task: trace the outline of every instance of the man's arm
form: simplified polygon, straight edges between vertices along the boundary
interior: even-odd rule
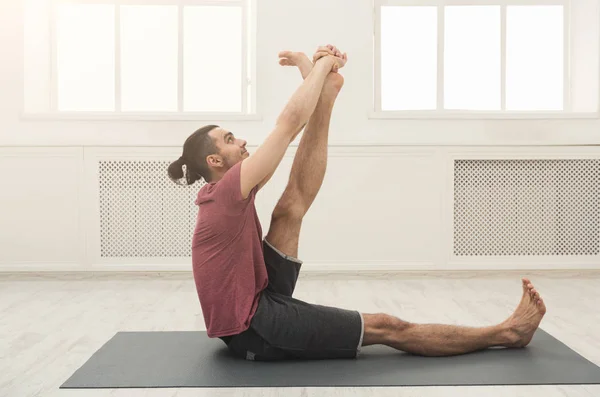
[[[242,162],[240,175],[242,197],[247,198],[251,190],[255,187],[268,175],[274,172],[281,161],[292,139],[304,126],[314,111],[321,93],[326,77],[338,64],[334,56],[326,56],[318,60],[310,74],[292,96],[279,116],[274,129],[263,143],[252,156]]]
[[[335,101],[343,85],[344,81],[343,77],[337,73],[329,73],[326,79],[314,112],[305,127],[305,133],[310,132],[310,128],[316,128],[320,125],[326,124],[328,129],[329,120]],[[301,52],[295,52],[285,51],[280,54],[280,64],[283,66],[294,66],[298,68],[303,79],[307,78],[313,68],[313,64],[307,56]],[[319,47],[316,53],[326,51],[333,55],[340,56],[347,59],[345,54],[341,54],[334,46]],[[275,171],[273,171],[264,178],[258,185],[259,191],[271,179]],[[293,142],[299,132],[292,137],[291,141]]]

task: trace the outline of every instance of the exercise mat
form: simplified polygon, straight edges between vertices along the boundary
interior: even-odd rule
[[[208,339],[206,332],[119,332],[105,344],[63,384],[60,388],[164,388],[205,387],[210,388],[227,387],[232,388],[255,387],[368,387],[401,386],[534,385],[570,384],[600,384],[600,368],[575,352],[557,339],[540,329],[535,335],[530,345],[524,349],[495,348],[460,356],[429,358],[402,353],[385,346],[365,346],[357,359],[269,362],[247,361],[233,357],[221,339]]]

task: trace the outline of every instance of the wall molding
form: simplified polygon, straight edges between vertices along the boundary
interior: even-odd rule
[[[357,263],[353,264],[328,262],[322,263],[304,263],[301,272],[309,274],[382,274],[404,272],[474,272],[478,271],[505,272],[511,272],[520,273],[534,271],[577,271],[600,270],[600,261],[595,262],[570,264],[563,262],[529,263],[518,265],[511,263],[491,261],[481,261],[477,264],[471,264],[455,262],[451,263],[446,266],[439,266],[432,263],[398,262],[366,263]],[[75,273],[107,273],[132,272],[136,273],[153,272],[191,272],[192,266],[191,259],[189,264],[108,264],[85,266],[74,264],[8,264],[0,265],[0,273],[13,273],[17,272],[30,273],[60,272]]]

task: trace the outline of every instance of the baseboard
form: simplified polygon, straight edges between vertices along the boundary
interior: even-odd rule
[[[0,264],[0,272],[155,272],[159,271],[172,272],[187,272],[192,270],[191,264],[174,263],[172,264],[165,263],[161,264],[145,264],[137,263],[135,264],[97,264],[88,266],[73,264]],[[372,263],[347,263],[328,262],[324,263],[304,263],[301,270],[306,273],[337,273],[376,272],[439,270],[448,270],[437,267],[430,263],[419,263],[415,262],[405,263],[390,262]]]
[[[476,264],[455,262],[446,264],[442,266],[426,262],[389,262],[357,263],[337,263],[333,262],[319,263],[304,263],[302,267],[302,273],[311,275],[342,274],[351,275],[378,275],[396,273],[423,273],[434,274],[476,272],[497,273],[549,272],[562,271],[571,272],[600,270],[600,263],[587,263],[567,264],[558,262],[536,263],[516,263],[484,262]],[[192,272],[191,264],[100,264],[89,266],[74,264],[37,264],[0,264],[0,273],[87,273],[148,273],[165,272],[169,273]]]

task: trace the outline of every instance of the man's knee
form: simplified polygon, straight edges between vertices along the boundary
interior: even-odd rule
[[[385,330],[400,331],[407,329],[410,325],[410,323],[388,314],[383,313],[379,313],[374,315],[374,328],[381,330]]]
[[[363,316],[365,324],[364,325],[364,345],[377,344],[386,344],[397,337],[398,333],[402,332],[410,328],[411,324],[396,317],[383,313],[379,313],[375,314],[364,314]]]
[[[275,207],[272,216],[273,220],[286,220],[292,222],[301,222],[306,212],[304,204],[298,199],[294,199],[291,197],[284,195],[279,201]]]

